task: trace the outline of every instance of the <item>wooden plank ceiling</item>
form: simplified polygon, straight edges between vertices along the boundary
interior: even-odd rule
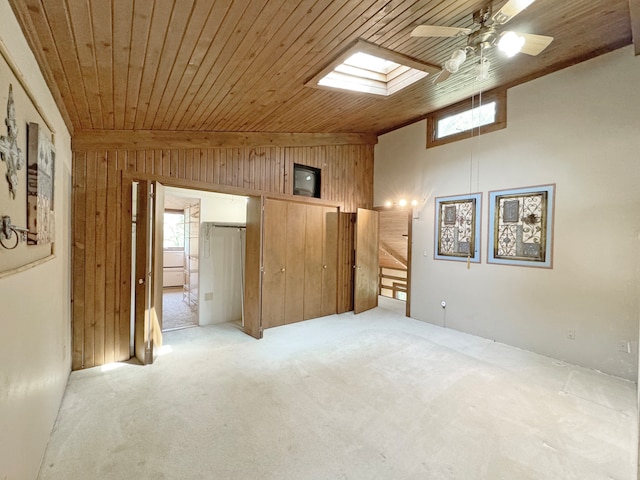
[[[501,85],[511,86],[632,43],[629,0],[538,0],[509,23],[508,29],[556,37],[550,47],[537,57],[520,55],[508,60],[492,50],[488,55],[492,63],[490,79],[478,84],[473,77],[473,61],[466,62],[459,73],[436,87],[427,78],[390,97],[319,90],[303,84],[355,40],[362,39],[429,63],[442,64],[457,47],[465,46],[462,38],[411,38],[410,31],[418,24],[471,27],[473,12],[488,3],[484,0],[62,0],[9,0],[72,131],[110,130],[208,131],[212,132],[381,133],[423,117],[426,113]],[[500,8],[506,1],[494,0],[494,9]]]

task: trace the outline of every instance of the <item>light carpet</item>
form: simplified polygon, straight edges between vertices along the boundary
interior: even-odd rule
[[[198,325],[198,315],[196,306],[193,308],[184,301],[184,293],[182,289],[168,288],[163,290],[163,331],[171,330],[196,326]]]
[[[151,367],[120,363],[115,369],[97,368],[72,373],[39,479],[276,479],[280,480],[333,479],[474,479],[635,480],[636,444],[636,389],[633,383],[494,342],[416,321],[379,308],[356,316],[346,313],[267,330],[262,341],[244,335],[236,324],[224,324],[165,333],[165,350]]]

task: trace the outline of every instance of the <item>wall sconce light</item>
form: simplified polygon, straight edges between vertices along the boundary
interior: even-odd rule
[[[394,206],[405,208],[407,205],[411,205],[413,207],[417,206],[420,202],[419,201],[414,199],[410,201],[410,202],[403,198],[397,201],[393,201],[389,200],[384,203],[384,206],[387,208],[396,207]]]
[[[415,199],[415,198],[408,202],[405,198],[400,199],[396,201],[387,200],[384,204],[385,208],[399,207],[402,209],[408,208],[410,206],[413,219],[419,219],[422,206],[426,201],[426,196],[421,199]]]
[[[21,239],[26,243],[27,237],[28,229],[19,227],[12,225],[10,216],[2,216],[2,220],[0,226],[0,245],[6,249],[15,249]],[[7,246],[4,241],[10,241],[13,236],[15,236],[15,243],[11,246]]]

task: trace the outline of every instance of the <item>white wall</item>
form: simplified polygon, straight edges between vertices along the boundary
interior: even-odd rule
[[[419,122],[380,137],[375,154],[374,205],[402,196],[426,199],[413,226],[412,317],[460,330],[634,380],[637,376],[637,352],[640,291],[640,157],[640,102],[637,95],[640,82],[640,57],[633,57],[632,47],[628,47],[508,90],[508,128],[476,138],[426,150],[426,122]],[[488,191],[556,183],[553,270],[486,264]],[[482,261],[481,265],[434,260],[434,197],[468,193],[483,192],[481,245]],[[631,342],[632,354],[619,352],[620,342]],[[566,337],[569,329],[575,330],[575,341]],[[439,306],[442,299],[447,301],[446,311]]]
[[[204,325],[228,321],[229,314],[237,316],[238,296],[237,290],[232,291],[236,293],[229,298],[229,304],[223,303],[225,299],[225,293],[230,293],[220,282],[225,280],[220,278],[220,273],[224,272],[228,281],[234,281],[239,273],[237,259],[239,244],[226,234],[218,233],[212,235],[207,239],[201,230],[200,257],[200,310],[199,321],[200,325]],[[209,222],[239,224],[246,225],[246,197],[223,195],[219,194],[210,198],[203,198],[201,212],[201,222]],[[216,255],[210,254],[220,248],[228,249],[227,254],[231,256],[229,263],[222,265],[218,262],[214,262]],[[211,299],[206,300],[207,293],[212,294]],[[233,268],[234,272],[224,270],[228,268]]]
[[[201,281],[203,285],[201,296],[203,300],[200,312],[199,325],[205,325],[222,323],[242,320],[242,283],[244,250],[245,246],[243,229],[216,226],[211,222],[202,223],[202,230],[200,255]]]
[[[0,4],[0,36],[55,130],[56,165],[55,180],[55,258],[35,268],[0,279],[0,479],[32,479],[36,477],[55,420],[70,371],[70,226],[71,160],[70,137],[28,45],[7,2],[3,0]],[[5,188],[5,163],[0,161],[0,188]],[[19,129],[25,129],[26,125],[19,125]]]

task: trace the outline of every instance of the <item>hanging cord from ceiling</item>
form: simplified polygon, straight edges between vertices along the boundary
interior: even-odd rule
[[[469,167],[469,197],[471,197],[473,190],[473,176],[474,154],[474,148],[480,134],[480,117],[482,105],[482,88],[480,88],[478,92],[478,105],[477,110],[475,105],[476,95],[472,95],[471,102],[470,154]],[[472,248],[475,249],[475,235],[479,234],[479,232],[475,232],[475,218],[472,223],[472,227],[474,230],[473,242],[469,242],[469,245],[467,259],[467,269],[470,269],[471,252]],[[480,191],[479,190],[480,163],[479,158],[476,161],[476,191]],[[481,66],[485,65],[484,49],[480,49],[480,60],[479,65]],[[474,132],[476,128],[476,124],[474,122],[474,114],[477,114],[477,135],[474,136]],[[478,212],[474,210],[474,216],[478,214]],[[483,79],[483,78],[478,77],[479,82]]]

